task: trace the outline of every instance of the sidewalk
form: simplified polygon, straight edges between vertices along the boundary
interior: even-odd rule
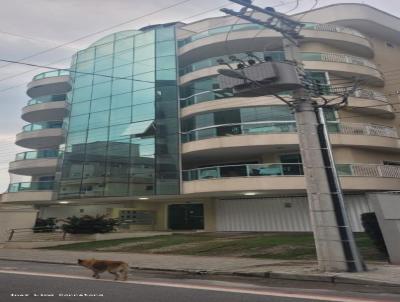
[[[28,249],[0,249],[0,260],[16,260],[62,264],[76,264],[78,258],[90,258],[120,260],[127,262],[133,269],[172,271],[194,273],[228,275],[238,275],[259,277],[290,280],[325,282],[347,284],[374,285],[392,287],[400,292],[400,266],[391,265],[380,263],[368,264],[369,271],[361,273],[321,273],[317,271],[316,263],[308,261],[297,261],[243,258],[169,255],[142,254],[75,251],[48,250]]]

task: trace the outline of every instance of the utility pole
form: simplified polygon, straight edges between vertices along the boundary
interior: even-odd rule
[[[265,9],[251,4],[250,0],[229,0],[244,7],[238,12],[228,9],[220,9],[225,13],[266,27],[280,32],[283,37],[283,46],[286,63],[296,66],[297,77],[303,81],[301,86],[293,89],[293,101],[291,105],[294,109],[304,173],[305,177],[310,215],[316,248],[319,268],[322,271],[344,271],[359,272],[365,270],[365,266],[361,260],[347,216],[339,180],[335,167],[322,109],[318,109],[319,105],[312,99],[310,92],[305,84],[306,77],[298,45],[302,24],[270,8]],[[248,96],[252,96],[251,90],[262,90],[261,83],[247,77],[251,81],[240,80],[240,76],[245,77],[255,65],[247,67],[242,66],[242,70],[221,72],[221,77],[234,77],[236,81],[241,81],[245,84],[249,82]],[[256,18],[251,14],[246,14],[247,9],[260,13],[269,18],[265,21]],[[276,91],[272,80],[269,84],[264,84],[266,94],[270,91]],[[233,87],[243,87],[242,84]],[[280,78],[278,73],[275,78]]]

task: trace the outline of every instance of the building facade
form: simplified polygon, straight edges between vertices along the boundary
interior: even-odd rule
[[[178,23],[151,26],[137,30],[119,32],[102,38],[74,56],[69,71],[51,71],[36,76],[28,86],[27,94],[32,98],[23,109],[22,118],[29,123],[17,137],[17,145],[35,150],[18,154],[15,161],[10,164],[10,173],[32,176],[31,183],[12,183],[2,198],[3,204],[27,204],[36,207],[43,218],[103,214],[123,220],[128,229],[203,229],[209,231],[311,231],[303,172],[294,117],[289,108],[272,95],[250,98],[234,97],[232,91],[219,88],[217,78],[218,60],[248,60],[253,55],[278,61],[284,60],[281,36],[273,31],[254,24],[242,23],[231,17],[216,17],[188,24]],[[362,231],[360,213],[372,211],[365,194],[371,191],[400,190],[400,174],[399,105],[397,71],[400,72],[400,19],[366,5],[358,4],[337,4],[313,10],[297,16],[304,24],[300,49],[308,76],[320,83],[326,99],[332,99],[348,90],[356,78],[361,84],[350,97],[346,108],[326,110],[333,150],[352,226],[355,231]],[[291,98],[288,91],[280,96]]]

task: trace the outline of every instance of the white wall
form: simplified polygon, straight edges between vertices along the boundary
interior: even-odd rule
[[[0,209],[0,242],[7,240],[9,234],[8,230],[12,229],[21,228],[32,228],[35,223],[37,215],[37,210],[30,208],[24,209]]]
[[[73,216],[77,216],[90,215],[90,216],[103,215],[107,214],[108,209],[117,208],[121,208],[125,206],[118,204],[114,204],[110,205],[83,205],[77,206],[61,205],[45,207],[40,207],[40,218],[48,218],[52,217],[61,218],[65,218]],[[79,211],[83,208],[83,212]]]
[[[251,199],[221,200],[216,201],[216,227],[217,231],[281,231],[300,232],[311,231],[310,221],[307,201],[305,197],[279,197],[275,198]],[[363,231],[360,220],[361,213],[367,212],[371,209],[365,196],[363,195],[351,195],[345,197],[350,223],[354,231],[359,232]],[[292,207],[285,207],[285,204],[289,205]]]

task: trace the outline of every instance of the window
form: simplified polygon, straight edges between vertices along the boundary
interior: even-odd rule
[[[118,108],[120,109],[115,109],[111,111],[110,120],[110,125],[124,124],[132,122],[131,121],[131,112],[130,108]]]
[[[94,85],[93,88],[92,98],[95,99],[105,97],[110,95],[111,93],[111,81],[103,83]]]
[[[101,128],[91,129],[88,131],[87,143],[89,143],[101,141],[107,141],[108,135],[108,129],[106,126],[105,128]]]
[[[99,72],[98,71],[111,69],[113,66],[113,56],[107,56],[99,59],[96,59],[95,64],[95,72]]]
[[[100,112],[92,113],[90,115],[89,124],[89,128],[96,128],[108,126],[110,111],[104,111]]]
[[[95,112],[107,110],[110,108],[110,97],[107,97],[103,98],[99,98],[91,101],[91,112]]]
[[[89,113],[90,109],[90,101],[87,101],[85,102],[78,103],[73,105],[75,106],[72,106],[71,115],[71,116],[82,115],[80,114],[85,114]]]
[[[132,89],[132,82],[134,81],[127,79],[114,79],[112,85],[112,95],[122,94],[125,93],[130,92]]]
[[[96,46],[96,58],[108,55],[112,53],[113,51],[113,43],[106,43],[108,44],[99,45],[101,46]]]
[[[69,131],[73,132],[74,131],[78,131],[83,130],[87,128],[89,114],[84,114],[84,115],[74,116],[70,118],[69,125]]]
[[[112,96],[111,101],[111,109],[124,107],[131,106],[132,102],[132,93],[127,93],[123,94],[117,95]]]
[[[150,103],[138,105],[132,107],[132,122],[144,121],[145,120],[154,119],[155,113],[155,107],[153,102]]]
[[[151,58],[155,57],[155,45],[153,44],[149,44],[149,45],[138,48],[135,49],[134,57],[134,61],[137,62],[145,60]]]
[[[73,93],[72,102],[75,103],[86,101],[91,99],[92,87],[90,86],[88,87],[74,89]]]
[[[125,38],[115,41],[115,53],[125,50],[134,48],[133,47],[133,37],[127,37],[129,38]]]

